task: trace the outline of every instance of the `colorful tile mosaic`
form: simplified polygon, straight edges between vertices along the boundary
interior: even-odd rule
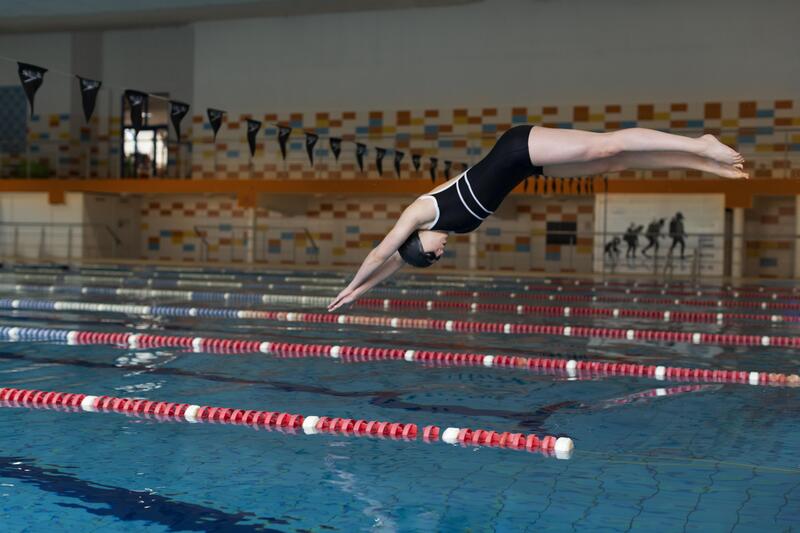
[[[516,124],[531,123],[545,126],[602,131],[641,126],[695,136],[705,133],[717,135],[725,142],[738,148],[747,158],[751,174],[756,177],[800,177],[800,104],[789,99],[767,101],[651,103],[525,107],[472,108],[295,113],[272,113],[225,116],[216,143],[212,142],[212,133],[204,113],[198,113],[183,122],[186,143],[179,154],[174,143],[168,147],[169,176],[177,175],[176,163],[182,168],[180,174],[200,178],[352,179],[359,177],[379,178],[375,158],[377,146],[387,149],[382,177],[395,178],[394,154],[403,152],[400,168],[400,178],[428,177],[429,157],[438,157],[440,178],[445,160],[453,162],[453,174],[458,172],[463,164],[474,164],[494,143],[498,134]],[[99,109],[89,125],[84,125],[82,116],[55,114],[35,117],[27,123],[31,157],[62,176],[115,176],[120,164],[120,116],[104,116]],[[251,158],[247,146],[245,122],[248,117],[261,120],[264,126],[258,137],[255,157]],[[293,129],[286,160],[281,158],[277,140],[277,123],[290,125]],[[321,138],[314,149],[315,166],[310,166],[302,131],[316,132]],[[368,145],[363,174],[359,169],[355,157],[355,142],[362,142]],[[657,177],[696,177],[698,172],[672,171],[654,171],[642,174]],[[341,157],[335,161],[329,145],[329,137],[343,138]],[[412,152],[423,157],[422,167],[416,171],[411,159]],[[19,156],[4,150],[6,159]],[[640,174],[628,172],[625,177],[635,177]]]
[[[717,135],[725,142],[738,148],[750,161],[749,171],[756,177],[800,177],[800,136],[795,132],[800,123],[800,115],[793,100],[766,101],[560,106],[433,110],[368,111],[266,114],[258,118],[265,123],[255,158],[249,158],[243,126],[247,116],[226,119],[215,147],[212,143],[210,127],[202,114],[194,116],[193,121],[201,133],[194,138],[195,148],[192,170],[195,177],[230,177],[308,179],[352,179],[358,177],[379,177],[375,162],[375,147],[388,148],[382,177],[394,177],[393,160],[394,149],[405,153],[401,165],[401,177],[425,177],[427,173],[429,156],[438,157],[440,171],[444,160],[474,164],[494,143],[498,134],[516,124],[531,123],[550,127],[575,128],[593,131],[604,131],[634,127],[646,127],[695,136],[706,133]],[[287,124],[294,128],[285,162],[279,157],[276,123]],[[302,131],[316,132],[321,138],[314,151],[315,163],[313,169],[308,162]],[[360,173],[354,155],[356,140],[371,147],[365,158],[365,172]],[[342,154],[338,162],[334,160],[326,141],[331,136],[343,138]],[[658,177],[700,176],[699,173],[680,171],[654,171],[646,174]],[[416,172],[409,159],[412,152],[424,156],[424,166]]]
[[[785,278],[794,276],[795,245],[796,241],[795,236],[796,200],[794,196],[766,196],[755,198],[752,209],[745,210],[744,243],[744,275],[754,277]]]
[[[306,212],[296,216],[286,216],[260,207],[252,212],[237,207],[235,197],[221,196],[208,197],[192,196],[173,197],[153,196],[144,198],[141,203],[142,258],[193,261],[222,261],[245,262],[250,256],[259,263],[352,266],[360,264],[367,252],[379,243],[408,204],[408,200],[393,198],[364,198],[357,203],[347,199],[320,199],[309,202]],[[479,230],[471,246],[470,235],[455,235],[451,238],[443,268],[465,268],[559,272],[589,271],[592,263],[593,204],[591,198],[525,198],[510,200],[499,215],[487,221]],[[574,222],[576,237],[572,244],[548,244],[548,224]]]

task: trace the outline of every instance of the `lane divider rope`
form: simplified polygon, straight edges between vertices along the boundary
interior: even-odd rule
[[[800,347],[800,337],[680,332],[659,330],[619,329],[578,326],[561,326],[438,319],[421,319],[398,317],[385,317],[323,313],[286,312],[223,308],[152,305],[110,304],[79,301],[60,301],[0,298],[0,309],[50,311],[113,312],[142,316],[205,317],[236,319],[256,319],[291,322],[320,323],[437,330],[449,332],[460,332],[555,335],[594,338],[610,338],[631,340],[684,342],[696,344],[721,345]],[[548,316],[576,317],[580,316],[629,317],[655,316],[666,322],[674,321],[686,314],[681,312],[557,307],[516,306],[517,314],[542,314]],[[765,315],[773,322],[782,322],[782,317]],[[474,303],[473,310],[484,310]],[[721,323],[724,317],[716,315]]]
[[[133,416],[148,416],[158,420],[250,426],[257,429],[277,430],[286,433],[296,433],[300,431],[308,435],[324,433],[358,437],[385,438],[396,440],[417,441],[419,434],[418,424],[297,414],[269,411],[195,405],[184,403],[70,393],[11,388],[0,388],[0,405],[7,407],[22,407],[105,413],[113,412]],[[498,448],[538,452],[564,459],[570,458],[575,445],[570,437],[548,435],[541,438],[537,435],[455,427],[442,428],[434,425],[423,426],[422,440],[427,443],[440,441],[449,444]]]
[[[394,287],[379,287],[372,290],[372,294],[423,296],[435,291],[436,297],[549,300],[578,302],[585,301],[612,303],[628,302],[669,305],[685,305],[711,307],[772,308],[779,309],[800,309],[797,296],[790,294],[784,296],[777,293],[750,293],[753,298],[768,298],[772,301],[753,300],[747,301],[742,299],[744,292],[734,291],[728,295],[717,294],[717,298],[725,295],[727,299],[706,300],[671,298],[635,297],[634,298],[603,295],[573,295],[563,293],[572,290],[584,290],[573,287],[543,285],[539,286],[529,284],[511,291],[413,289]],[[45,280],[51,282],[75,280],[80,284],[95,283],[116,284],[125,288],[207,288],[249,290],[257,289],[303,291],[336,290],[341,286],[327,286],[251,283],[240,281],[204,281],[188,279],[142,278],[83,276],[54,276],[22,275],[23,280]],[[681,291],[675,294],[685,296],[707,297],[714,296],[711,291]],[[655,294],[655,291],[632,289],[624,289],[625,295],[648,294]],[[661,296],[671,294],[663,288],[660,292]],[[547,292],[539,293],[529,291],[536,289]],[[778,301],[784,299],[793,301],[787,303]]]
[[[771,373],[752,371],[690,368],[656,365],[629,364],[604,361],[580,360],[549,357],[528,357],[419,350],[405,350],[396,348],[364,347],[340,345],[289,343],[264,341],[122,332],[105,332],[48,328],[0,327],[0,340],[48,342],[61,342],[75,345],[86,344],[122,345],[134,348],[169,347],[190,349],[197,352],[291,354],[301,357],[358,358],[371,361],[384,361],[388,360],[457,366],[496,367],[522,370],[553,369],[563,370],[570,376],[577,376],[579,372],[598,375],[644,377],[663,380],[783,386],[800,386],[800,377],[796,374]]]

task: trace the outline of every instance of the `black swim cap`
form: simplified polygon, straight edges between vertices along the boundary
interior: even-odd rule
[[[439,259],[434,252],[425,252],[419,237],[418,231],[414,231],[398,249],[399,254],[406,263],[415,267],[424,268],[428,267],[435,263]]]

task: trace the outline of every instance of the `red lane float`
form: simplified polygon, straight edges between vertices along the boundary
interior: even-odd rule
[[[525,370],[560,370],[571,376],[590,374],[608,376],[634,376],[654,378],[659,380],[712,382],[717,383],[748,383],[752,385],[800,386],[800,375],[764,372],[672,367],[585,360],[569,360],[562,358],[453,353],[448,352],[337,345],[286,343],[251,340],[156,335],[133,333],[105,333],[73,330],[66,334],[67,342],[73,344],[102,344],[123,345],[135,348],[158,347],[185,347],[199,352],[234,353],[261,353],[293,357],[327,357],[349,361],[382,361],[386,360],[403,361],[450,366],[476,366],[510,368]],[[65,330],[28,328],[31,338],[25,338],[12,330],[8,336],[13,340],[36,340],[39,332],[63,332]]]
[[[600,296],[553,294],[537,294],[512,292],[502,295],[506,299],[539,300],[566,302],[586,302],[619,303],[627,304],[638,303],[666,306],[690,306],[724,308],[745,308],[765,310],[800,310],[800,303],[785,303],[769,301],[701,300],[694,299],[646,298],[635,297],[631,298]],[[436,300],[404,299],[387,299],[371,298],[357,301],[353,305],[390,308],[397,307],[439,309],[469,309],[474,305],[482,305],[487,309],[506,310],[514,306],[510,304],[482,304]],[[469,292],[470,297],[499,297],[479,291]],[[437,297],[457,296],[449,291],[435,291]]]
[[[428,329],[457,332],[552,335],[568,337],[601,338],[648,341],[662,341],[712,345],[771,346],[789,348],[800,348],[800,337],[756,335],[726,334],[656,330],[606,328],[600,327],[535,324],[523,324],[436,319],[412,319],[396,317],[379,317],[357,316],[311,313],[229,310],[234,317],[245,319],[249,318],[316,323],[330,323],[416,329]],[[446,305],[469,305],[470,309],[481,310],[488,306],[497,306],[506,304],[460,304],[456,302],[450,302]],[[581,308],[574,314],[573,308],[562,308],[561,316],[581,316]],[[445,303],[428,301],[428,309],[440,307]],[[595,310],[606,312],[610,311],[612,316],[620,316],[622,310]],[[673,316],[671,312],[661,312],[662,317],[671,320]],[[109,305],[90,304],[107,311]],[[186,312],[191,315],[197,308],[187,308]],[[390,300],[382,300],[384,308],[390,304]],[[524,306],[517,306],[518,311],[524,311]],[[369,305],[374,300],[367,300],[364,305]],[[169,342],[180,342],[173,339]]]
[[[657,289],[621,288],[617,287],[555,284],[526,284],[520,289],[515,289],[483,291],[458,290],[454,289],[441,291],[441,296],[462,297],[482,297],[503,298],[507,297],[512,293],[523,291],[576,292],[584,292],[588,290],[594,293],[598,292],[621,293],[628,295],[651,295],[674,296],[706,297],[742,299],[797,300],[799,295],[791,292],[773,291],[764,292],[741,290],[733,290],[729,291],[696,289],[692,290],[666,289],[667,288]]]
[[[116,312],[141,316],[158,314],[158,309],[168,309],[173,312],[163,316],[197,316],[200,311],[212,311],[229,318],[308,322],[390,326],[394,323],[407,323],[409,319],[398,317],[379,317],[323,313],[260,311],[255,310],[205,307],[170,307],[117,304],[104,304],[87,301],[62,301],[39,299],[24,299],[20,300],[6,300],[13,309],[42,310],[41,303],[51,304],[53,309],[86,312]],[[473,303],[463,305],[455,310],[474,312],[478,311],[515,313],[519,315],[529,315],[571,317],[600,317],[612,319],[629,318],[681,323],[712,323],[723,324],[743,320],[778,323],[800,323],[800,316],[747,313],[728,313],[669,311],[645,309],[518,305],[510,304],[487,304]],[[432,323],[444,322],[427,319],[415,319],[424,328],[433,328]],[[443,306],[442,302],[432,300],[429,307],[426,303],[426,308],[438,309]],[[453,310],[451,304],[445,304],[448,309]],[[185,315],[179,314],[175,311],[184,311]]]
[[[622,329],[597,327],[501,323],[422,319],[396,319],[376,318],[377,321],[391,320],[380,324],[395,327],[423,328],[459,332],[475,332],[517,334],[537,334],[576,337],[621,339],[630,340],[679,342],[697,344],[753,346],[775,346],[789,348],[800,348],[800,337],[728,334],[631,329]],[[451,306],[471,305],[471,309],[481,309],[481,304],[461,304],[453,302],[446,305]],[[428,309],[440,307],[429,301]],[[506,305],[504,304],[483,304],[488,305]],[[365,306],[373,302],[365,302]],[[572,314],[571,309],[567,316]],[[383,303],[384,308],[388,304]]]
[[[324,433],[358,437],[365,437],[411,441],[417,441],[419,432],[416,424],[298,414],[279,412],[194,405],[192,404],[139,399],[10,388],[0,388],[0,406],[36,408],[107,413],[111,412],[134,416],[142,416],[162,421],[172,421],[249,426],[255,429],[277,430],[286,433],[296,433],[300,431],[308,435]],[[569,458],[574,448],[572,439],[565,437],[527,435],[476,429],[451,427],[443,430],[434,424],[423,428],[422,439],[426,443],[441,441],[446,443],[542,452],[560,458]]]

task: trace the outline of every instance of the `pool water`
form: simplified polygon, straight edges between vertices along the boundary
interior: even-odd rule
[[[0,408],[0,509],[4,531],[788,531],[800,525],[800,387],[674,382],[641,377],[565,376],[498,368],[433,366],[396,361],[355,362],[326,358],[285,358],[256,353],[218,354],[175,348],[143,348],[4,340],[0,344],[0,387],[50,390],[330,416],[572,437],[576,448],[568,459],[504,449],[324,434],[290,434],[231,425],[174,423],[121,415],[11,407]],[[649,364],[798,373],[799,351],[765,347],[714,346],[536,335],[509,335],[366,326],[197,317],[163,317],[101,312],[0,309],[0,326],[140,332],[242,339],[527,356],[546,354]],[[92,268],[62,274],[21,267],[0,272],[1,298],[225,307],[225,302],[201,303],[172,298],[104,297],[9,289],[8,283],[83,286],[120,285],[119,279],[198,279],[281,285],[272,292],[333,297],[342,283],[337,274],[261,272],[261,279],[243,272]],[[741,321],[731,325],[658,323],[652,320],[518,316],[514,314],[352,308],[348,312],[364,315],[561,324],[794,336],[800,325]],[[510,279],[438,281],[472,289],[520,291],[525,283]],[[434,279],[405,277],[386,289],[409,288],[433,291],[440,286]],[[308,304],[250,305],[252,309],[322,311]],[[204,291],[239,289],[204,287]]]

